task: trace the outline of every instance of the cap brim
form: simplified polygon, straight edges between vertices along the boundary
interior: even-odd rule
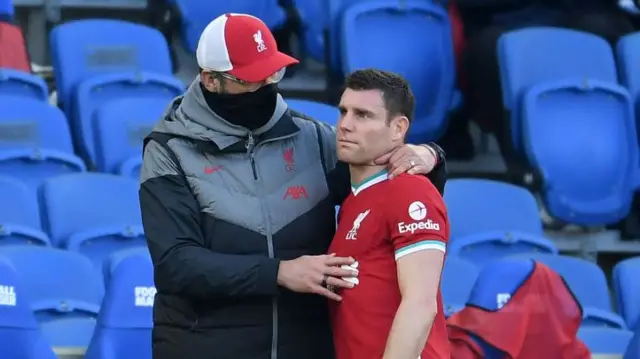
[[[241,80],[252,83],[256,83],[264,81],[282,68],[299,63],[298,60],[281,52],[276,52],[274,55],[268,58],[247,66],[234,69],[227,72]]]

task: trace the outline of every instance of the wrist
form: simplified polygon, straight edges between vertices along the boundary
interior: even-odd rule
[[[422,144],[421,146],[425,147],[433,157],[434,159],[434,167],[438,165],[439,161],[438,154],[437,150],[433,148],[431,144]]]
[[[277,285],[282,286],[284,287],[286,282],[287,282],[286,277],[288,269],[288,262],[290,261],[279,261],[278,266],[276,278],[276,281]]]

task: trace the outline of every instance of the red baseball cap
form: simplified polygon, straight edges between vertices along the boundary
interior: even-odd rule
[[[196,56],[199,67],[204,70],[227,73],[247,82],[255,83],[263,81],[284,68],[300,62],[294,58],[278,51],[276,42],[273,35],[264,22],[253,16],[245,14],[234,14],[230,13],[222,15],[210,22],[201,35],[196,52]]]

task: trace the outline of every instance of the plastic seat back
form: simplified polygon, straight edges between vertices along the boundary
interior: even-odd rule
[[[622,329],[608,328],[604,327],[600,328],[596,327],[581,327],[578,332],[578,337],[588,348],[594,355],[624,355],[633,336],[633,332]]]
[[[583,259],[568,256],[537,253],[515,255],[510,258],[515,259],[527,260],[532,259],[541,262],[562,276],[567,285],[583,308],[583,320],[582,325],[591,326],[605,326],[615,328],[626,328],[624,321],[616,314],[612,310],[611,302],[605,274],[599,266]]]
[[[57,108],[50,105],[46,102],[27,97],[5,96],[0,96],[3,110],[0,114],[0,172],[9,173],[35,188],[48,178],[66,174],[85,171],[86,167],[81,159],[74,155],[73,145],[67,121],[63,113]]]
[[[544,183],[542,195],[548,211],[552,216],[566,222],[582,225],[598,226],[616,223],[626,217],[630,211],[633,195],[638,183],[638,145],[636,127],[631,100],[627,90],[612,82],[580,79],[553,80],[532,87],[525,95],[522,118],[522,125],[525,154],[532,166],[539,169]]]
[[[447,250],[449,254],[467,258],[474,263],[484,263],[502,257],[514,254],[532,252],[557,253],[557,248],[552,242],[544,237],[543,228],[535,198],[527,189],[503,182],[479,179],[452,179],[447,182],[444,196],[451,225],[451,238]]]
[[[340,115],[338,108],[327,104],[308,100],[296,99],[289,99],[287,102],[289,108],[302,114],[310,117],[315,120],[324,122],[334,126],[336,125]]]
[[[613,53],[608,43],[602,38],[592,34],[567,29],[544,27],[534,27],[509,32],[501,36],[498,42],[498,60],[500,69],[503,98],[503,105],[510,115],[511,135],[514,148],[518,151],[522,152],[522,127],[520,122],[521,104],[526,93],[532,86],[542,83],[570,78],[597,80],[613,83],[617,82],[616,68]]]
[[[636,359],[640,358],[640,330],[636,329],[632,338],[623,357],[623,359]]]
[[[479,269],[473,264],[460,258],[448,254],[446,258],[442,274],[441,283],[441,291],[446,317],[462,309],[465,305],[479,273]]]
[[[3,351],[3,357],[10,358],[39,359],[53,359],[57,358],[48,342],[43,337],[38,324],[30,306],[28,291],[23,284],[11,263],[4,258],[0,258],[0,345]]]
[[[116,265],[111,275],[107,290],[98,320],[98,324],[86,356],[87,359],[135,357],[140,358],[151,358],[151,330],[153,326],[153,305],[156,292],[153,281],[153,266],[149,257],[130,255],[121,259]]]
[[[63,317],[93,317],[97,315],[104,291],[101,277],[88,259],[79,254],[68,251],[44,247],[15,245],[17,246],[0,246],[0,257],[9,261],[15,269],[22,284],[31,301],[31,306],[40,321],[48,321]]]
[[[31,73],[31,68],[22,31],[18,26],[5,22],[0,22],[0,46],[3,50],[0,54],[0,68],[13,69],[27,73]]]
[[[105,286],[109,284],[111,275],[122,260],[127,258],[130,256],[136,256],[141,257],[148,260],[151,260],[149,249],[145,247],[137,247],[135,248],[130,248],[116,251],[110,254],[108,258],[104,261],[103,266],[103,272]]]
[[[418,0],[414,1],[392,2],[381,0],[357,3],[346,8],[342,20],[342,62],[345,73],[364,68],[377,68],[398,73],[409,81],[414,95],[418,99],[413,121],[408,136],[408,141],[421,143],[436,139],[443,133],[454,96],[455,66],[450,24],[447,12],[438,4]]]
[[[278,4],[278,0],[235,0],[231,2],[217,1],[204,2],[197,0],[174,0],[175,4],[181,14],[182,22],[182,36],[187,49],[195,53],[200,36],[205,28],[209,23],[220,15],[229,13],[246,14],[252,15],[261,19],[269,28],[274,28],[282,24],[286,17],[284,11]]]
[[[640,281],[637,279],[640,274],[640,257],[635,257],[627,259],[616,264],[613,269],[612,278],[614,292],[616,303],[616,307],[630,329],[640,328],[638,325],[640,318]]]
[[[618,70],[621,82],[629,91],[636,108],[640,103],[640,32],[636,32],[620,38],[617,45],[616,51]]]
[[[58,94],[59,102],[67,111],[72,98],[74,89],[83,81],[94,76],[122,72],[145,71],[166,75],[172,75],[172,66],[169,47],[165,38],[159,31],[146,26],[119,20],[91,19],[71,21],[57,26],[50,32],[50,42],[52,61]]]
[[[170,102],[161,98],[147,98],[143,99],[131,98],[124,98],[120,100],[114,100],[96,110],[96,120],[94,128],[96,163],[99,171],[119,174],[138,179],[142,156],[143,139],[150,133],[154,125],[161,117]]]
[[[176,77],[145,72],[143,73],[121,73],[98,76],[84,81],[78,85],[76,100],[74,104],[75,110],[71,118],[72,127],[76,142],[82,155],[95,167],[97,161],[95,149],[94,127],[96,123],[99,109],[111,106],[112,102],[124,99],[137,99],[141,100],[152,99],[167,104],[177,96],[183,95],[185,85]]]
[[[25,244],[48,246],[50,242],[47,235],[42,230],[39,209],[35,192],[29,189],[25,184],[14,178],[4,176],[0,176],[0,245]]]
[[[134,179],[108,174],[89,173],[83,174],[62,176],[48,180],[43,186],[42,194],[46,225],[53,243],[62,245],[71,251],[79,252],[89,257],[96,265],[101,266],[103,261],[108,255],[116,250],[146,245],[143,233],[138,196],[138,182]]]
[[[13,18],[14,13],[14,9],[13,5],[12,0],[0,0],[0,19],[4,19],[1,21],[4,21],[11,22]]]

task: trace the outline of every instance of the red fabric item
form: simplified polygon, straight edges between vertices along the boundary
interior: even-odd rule
[[[466,333],[472,333],[494,347],[508,354],[505,359],[525,359],[558,358],[585,359],[591,358],[590,352],[576,336],[581,320],[582,312],[579,305],[560,276],[543,264],[536,262],[534,272],[513,295],[508,303],[498,311],[492,312],[475,307],[467,307],[447,320],[452,344],[452,359],[470,359],[483,358],[478,353],[478,347]]]
[[[0,68],[7,68],[31,73],[31,69],[22,32],[19,27],[8,23],[0,22]]]

